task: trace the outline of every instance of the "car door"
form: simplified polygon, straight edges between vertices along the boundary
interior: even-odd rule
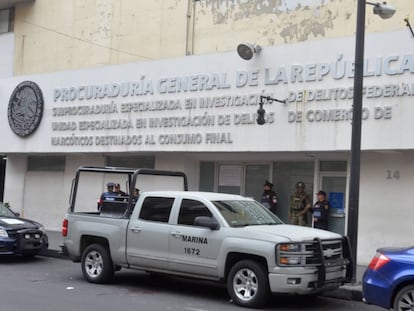
[[[127,258],[128,262],[131,266],[143,268],[165,269],[168,264],[168,245],[171,228],[168,223],[174,202],[174,198],[169,197],[149,196],[144,199],[139,215],[136,220],[131,218],[127,233]]]
[[[169,263],[170,269],[180,272],[203,276],[214,277],[218,277],[218,256],[221,245],[221,239],[220,228],[217,230],[195,226],[194,223],[195,218],[199,216],[205,216],[212,217],[212,214],[207,205],[198,200],[188,199],[181,199],[179,211],[176,216],[177,218],[174,224],[171,225],[169,252]]]

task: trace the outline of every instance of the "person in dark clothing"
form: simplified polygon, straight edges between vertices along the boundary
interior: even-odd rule
[[[134,206],[135,205],[139,198],[140,194],[140,189],[136,188],[135,187],[133,194],[132,202]]]
[[[114,191],[115,183],[111,182],[108,182],[107,185],[107,191],[102,193],[98,201],[98,205],[97,207],[100,212],[101,209],[104,201],[114,201],[116,196],[117,196],[117,193]]]
[[[313,220],[314,228],[328,230],[329,207],[329,203],[326,199],[326,192],[321,190],[317,193],[317,196],[318,200],[310,210],[311,211]]]
[[[270,181],[265,181],[264,187],[264,191],[261,198],[261,204],[268,208],[272,213],[276,214],[278,203],[278,199],[276,193],[272,190],[273,186],[273,185]]]
[[[115,188],[114,191],[116,194],[116,201],[126,201],[128,196],[129,195],[125,192],[121,190],[121,187],[119,183],[116,183],[114,187]]]

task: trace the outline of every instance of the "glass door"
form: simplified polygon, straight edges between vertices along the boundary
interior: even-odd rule
[[[217,192],[223,193],[238,194],[256,199],[256,200],[260,201],[265,181],[270,179],[271,168],[271,164],[267,163],[266,164],[246,163],[223,163],[218,165],[218,177]]]
[[[218,192],[221,193],[238,194],[242,194],[242,179],[243,169],[242,171],[243,165],[241,164],[218,164]]]
[[[345,234],[345,217],[346,191],[347,181],[346,174],[334,173],[321,173],[321,190],[324,190],[327,194],[327,199],[330,203],[329,218],[328,225],[329,223],[329,230],[340,234]]]
[[[264,184],[266,180],[269,180],[270,166],[269,164],[245,164],[245,173],[244,196],[253,198],[260,202],[263,191]]]

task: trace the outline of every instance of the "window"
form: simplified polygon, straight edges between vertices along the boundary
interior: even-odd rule
[[[143,220],[168,223],[169,218],[172,207],[174,202],[174,198],[158,197],[147,197],[144,201],[140,213],[139,218]]]
[[[345,161],[321,161],[320,164],[320,171],[329,171],[342,172],[346,172],[347,170],[347,162]]]
[[[199,185],[199,189],[200,191],[204,191],[213,192],[214,190],[215,165],[215,162],[200,162],[200,170]]]
[[[212,216],[212,215],[208,208],[202,203],[198,201],[194,200],[187,199],[183,199],[181,204],[180,211],[178,219],[178,224],[187,225],[194,225],[195,218],[201,216],[213,217]]]
[[[61,171],[61,172],[65,171],[65,157],[63,156],[29,156],[28,159],[28,171]]]
[[[148,168],[153,169],[154,167],[155,161],[155,157],[153,156],[131,156],[127,157],[123,156],[109,156],[106,158],[106,162],[107,166],[118,167],[140,168]]]
[[[0,34],[3,33],[12,32],[14,27],[14,8],[9,8],[11,9],[6,9],[0,10]]]

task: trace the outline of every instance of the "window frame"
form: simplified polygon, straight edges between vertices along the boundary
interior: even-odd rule
[[[203,202],[197,199],[189,198],[182,198],[180,203],[178,212],[177,217],[177,225],[183,226],[198,227],[200,227],[193,224],[184,223],[180,223],[180,219],[181,213],[183,209],[183,203],[186,201],[190,201],[198,203],[197,205],[203,205],[205,209],[209,212],[210,215],[203,215],[195,216],[194,218],[202,216],[215,218],[214,214],[213,213],[207,205]]]
[[[172,197],[156,196],[149,196],[144,199],[138,216],[138,220],[143,221],[147,221],[156,223],[167,224],[169,223],[172,215],[172,213],[176,198]],[[146,204],[151,204],[145,202],[149,200],[153,200],[155,199],[167,201],[165,200],[171,200],[169,209],[168,213],[168,217],[166,221],[162,220],[158,220],[154,219],[149,216],[144,215],[142,215],[148,211],[154,210],[154,208],[152,208],[152,205],[150,210],[146,209]],[[156,214],[152,212],[151,217],[152,217]]]
[[[30,172],[65,172],[66,166],[66,156],[41,156],[36,155],[32,156],[27,156],[27,171]]]
[[[14,31],[15,10],[15,8],[13,7],[9,7],[11,8],[0,9],[0,11],[7,11],[8,13],[7,29],[5,32],[1,32],[0,30],[0,35],[3,34],[9,33]]]

